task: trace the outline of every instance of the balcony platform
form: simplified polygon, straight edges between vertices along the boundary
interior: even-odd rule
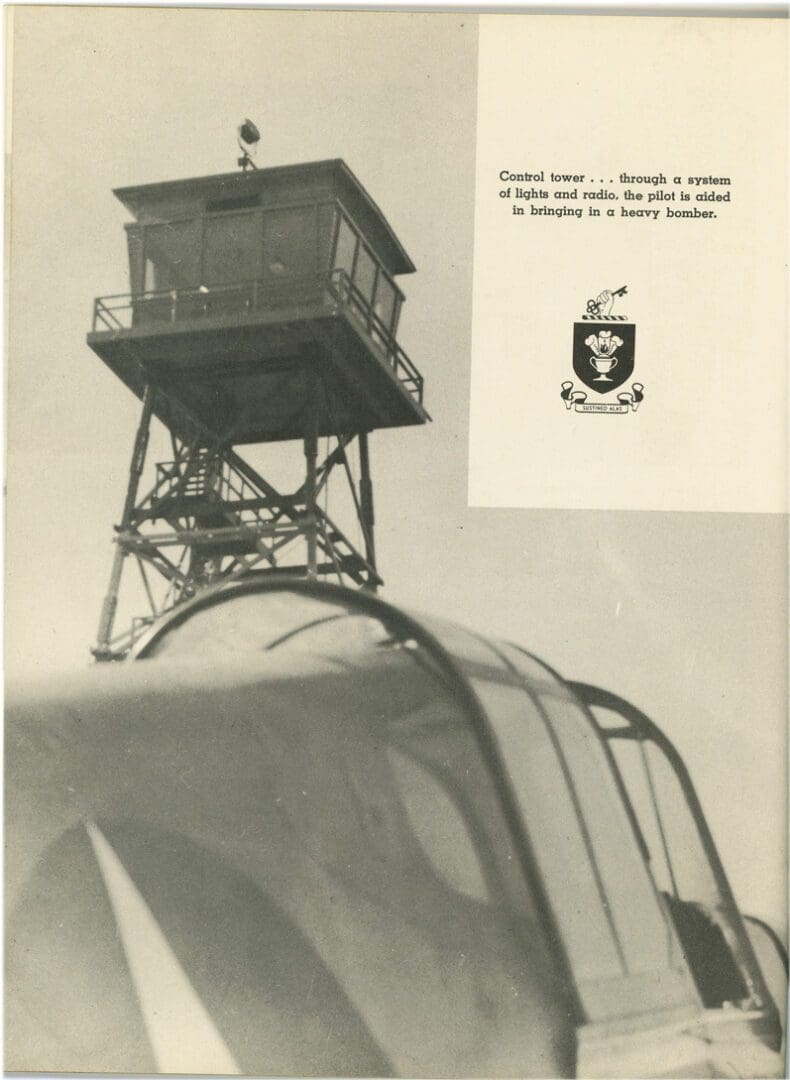
[[[179,410],[169,406],[168,397],[213,433],[235,445],[303,438],[308,431],[311,393],[314,397],[319,435],[333,435],[424,423],[430,418],[423,406],[423,377],[341,271],[320,277],[273,286],[253,282],[213,289],[102,298],[95,301],[93,330],[86,339],[91,348],[139,398],[150,381],[165,392],[156,398],[155,413],[177,435],[189,437]]]

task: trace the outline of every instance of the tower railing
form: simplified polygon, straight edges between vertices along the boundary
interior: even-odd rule
[[[322,305],[335,311],[341,306],[361,326],[407,392],[421,405],[423,400],[423,377],[369,301],[344,270],[336,268],[324,273],[290,278],[286,281],[254,280],[208,287],[203,286],[113,295],[95,298],[92,327],[93,333],[114,333],[138,329],[155,331],[158,327],[189,322],[222,322],[229,317],[236,319],[240,314],[274,312],[311,303]]]

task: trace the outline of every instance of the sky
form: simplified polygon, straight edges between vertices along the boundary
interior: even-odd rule
[[[689,764],[741,907],[783,926],[786,792],[787,520],[771,515],[475,509],[466,505],[476,93],[476,16],[467,13],[432,15],[31,7],[14,10],[9,236],[10,248],[7,389],[6,665],[10,677],[44,678],[87,665],[112,559],[112,526],[120,514],[139,404],[85,344],[94,296],[128,291],[123,209],[111,192],[115,187],[229,171],[236,167],[235,127],[248,115],[263,133],[257,162],[268,166],[342,156],[383,210],[418,269],[400,283],[407,296],[398,339],[425,376],[430,425],[375,433],[371,440],[377,523],[377,554],[387,600],[519,642],[567,676],[611,688],[643,708],[667,731]]]

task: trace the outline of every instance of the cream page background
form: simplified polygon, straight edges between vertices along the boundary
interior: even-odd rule
[[[776,512],[786,509],[786,97],[786,22],[779,19],[484,15],[480,17],[469,492],[471,506]],[[731,192],[731,203],[650,203],[662,211],[658,221],[620,218],[620,207],[647,208],[647,202],[581,202],[560,203],[551,199],[535,205],[585,207],[582,219],[532,216],[529,202],[519,201],[526,215],[513,217],[510,200],[499,197],[501,172],[573,172],[616,180],[620,173],[666,176],[671,191],[673,174],[730,176],[731,187],[705,187],[701,191]],[[629,292],[614,309],[637,324],[634,379],[644,384],[644,400],[637,414],[584,414],[565,409],[559,395],[564,379],[580,386],[572,367],[572,326],[584,314],[586,299],[626,284]],[[717,219],[664,219],[664,207],[716,209]],[[600,218],[586,216],[586,204],[603,210]]]

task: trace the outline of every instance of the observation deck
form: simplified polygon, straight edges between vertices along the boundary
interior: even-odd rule
[[[131,292],[96,299],[88,345],[139,398],[149,382],[165,392],[155,396],[154,411],[170,430],[184,436],[190,417],[233,445],[303,438],[309,414],[320,435],[373,431],[377,428],[421,424],[430,418],[423,404],[423,376],[395,339],[403,295],[394,278],[415,268],[376,205],[343,162],[335,160],[150,185],[115,192],[138,219],[127,226]]]

